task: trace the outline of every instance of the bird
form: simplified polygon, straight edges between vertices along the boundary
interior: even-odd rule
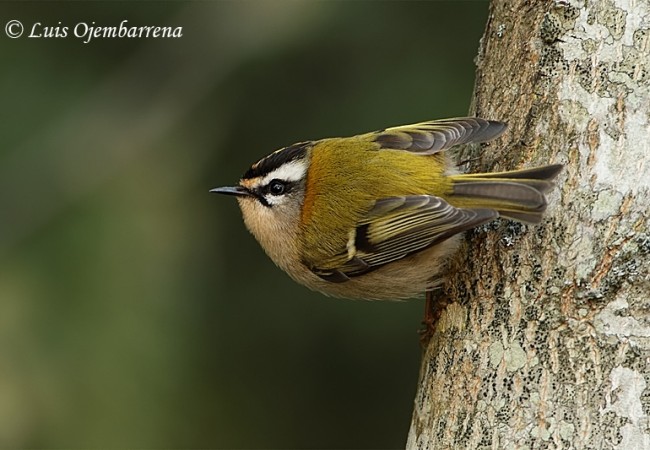
[[[397,300],[418,297],[440,285],[446,276],[447,261],[458,249],[463,232],[501,217],[525,223],[539,224],[547,207],[546,194],[554,187],[553,181],[563,168],[561,164],[490,173],[461,173],[448,150],[459,145],[491,141],[503,134],[507,126],[504,122],[473,117],[435,120],[383,129],[350,137],[304,141],[280,149],[264,157],[247,169],[236,186],[218,187],[209,192],[236,196],[246,226],[273,262],[298,283],[329,296],[371,300]]]

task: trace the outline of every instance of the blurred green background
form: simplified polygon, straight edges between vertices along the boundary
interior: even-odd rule
[[[418,330],[424,302],[376,303],[330,299],[297,285],[271,263],[244,227],[235,200],[208,194],[210,188],[234,183],[250,164],[274,149],[302,140],[355,134],[389,126],[466,114],[472,94],[475,56],[487,16],[487,2],[347,2],[251,1],[247,2],[48,2],[2,3],[2,25],[14,18],[26,25],[73,26],[79,22],[116,26],[126,18],[130,24],[183,26],[181,39],[96,39],[87,44],[76,38],[38,39],[0,37],[1,70],[0,183],[0,447],[213,448],[400,448],[405,444],[419,368]]]

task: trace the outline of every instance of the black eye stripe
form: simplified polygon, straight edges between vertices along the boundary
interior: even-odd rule
[[[284,180],[274,179],[260,189],[263,195],[269,194],[274,196],[278,196],[283,195],[291,191],[295,183]]]
[[[271,198],[274,197],[278,197],[287,194],[293,190],[297,183],[285,180],[277,179],[273,179],[265,185],[259,187],[253,191],[256,197],[261,204],[266,207],[272,207]]]
[[[273,195],[281,195],[285,193],[287,189],[287,183],[281,180],[274,179],[269,183],[268,188],[269,193]]]

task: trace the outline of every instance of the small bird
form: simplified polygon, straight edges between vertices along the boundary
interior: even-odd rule
[[[355,299],[394,300],[420,296],[441,283],[447,258],[459,247],[461,233],[501,216],[525,223],[539,223],[547,206],[545,195],[554,185],[552,181],[562,169],[560,164],[498,173],[460,174],[455,163],[446,151],[456,145],[485,142],[500,136],[507,129],[504,122],[468,117],[438,120],[390,128],[346,138],[332,138],[298,143],[278,150],[256,162],[244,174],[237,186],[214,188],[210,192],[236,196],[246,225],[271,259],[297,282],[328,295]]]

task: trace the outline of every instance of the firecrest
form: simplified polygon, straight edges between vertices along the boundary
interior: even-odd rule
[[[504,132],[506,125],[501,122],[470,117],[438,120],[391,128],[351,137],[302,142],[277,150],[254,164],[246,171],[237,186],[215,188],[211,192],[236,196],[246,225],[272,260],[296,281],[310,288],[332,296],[365,299],[399,299],[418,296],[440,283],[447,258],[459,247],[460,233],[501,216],[521,222],[539,223],[547,206],[545,193],[553,187],[552,181],[563,167],[558,164],[513,171],[493,173],[459,174],[455,163],[445,151],[456,145],[483,142],[496,138]]]

